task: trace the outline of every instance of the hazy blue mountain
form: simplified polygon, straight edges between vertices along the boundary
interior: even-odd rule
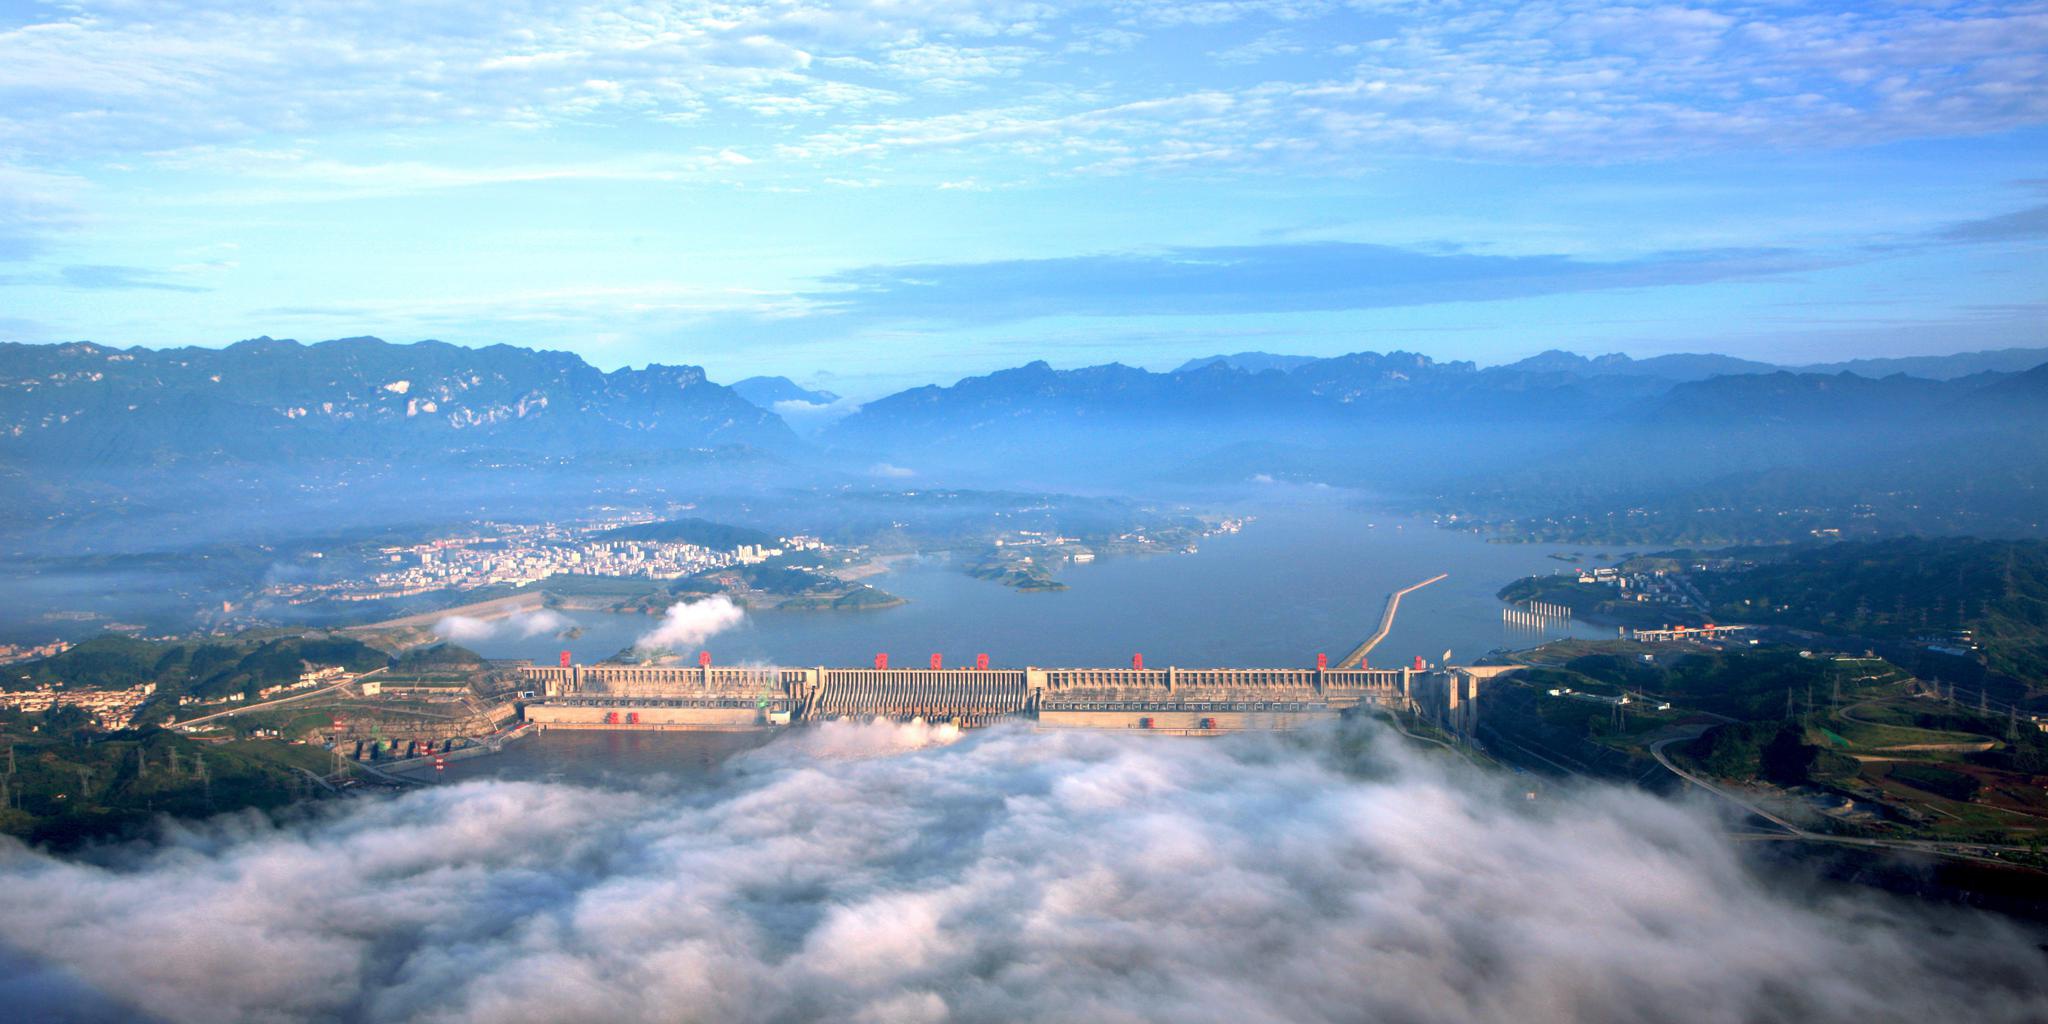
[[[1212,364],[1222,364],[1234,369],[1250,372],[1258,372],[1267,370],[1288,371],[1315,360],[1319,357],[1267,353],[1263,352],[1241,352],[1233,354],[1221,354],[1188,360],[1172,372],[1181,373],[1199,369]]]
[[[805,389],[788,378],[781,376],[754,376],[734,383],[728,386],[748,401],[761,408],[772,410],[777,403],[794,401],[815,405],[829,405],[839,400],[840,396],[829,391]]]
[[[1573,374],[1582,376],[1619,375],[1654,377],[1675,381],[1701,380],[1717,375],[1767,373],[1781,368],[1772,364],[1715,354],[1671,354],[1637,360],[1619,352],[1590,358],[1561,350],[1550,350],[1515,363],[1496,368],[1490,372],[1512,371]]]
[[[472,349],[430,341],[399,346],[368,337],[309,344],[260,338],[221,348],[117,349],[86,343],[51,346],[0,344],[0,459],[23,462],[174,463],[362,457],[437,459],[464,450],[562,455],[627,448],[647,450],[745,446],[784,450],[798,444],[785,423],[726,388],[708,381],[699,367],[660,365],[603,373],[573,354],[500,346]]]
[[[1876,377],[1902,373],[1912,376],[1936,379],[1954,379],[1987,372],[2014,373],[2031,369],[2048,362],[2048,348],[2008,348],[1946,355],[1863,359],[1802,367],[1807,372],[1846,372]]]
[[[728,550],[745,545],[772,546],[778,542],[775,536],[759,530],[712,521],[697,517],[689,517],[681,519],[657,521],[620,527],[606,532],[603,536],[608,539],[692,544],[713,549]]]
[[[1818,529],[2035,535],[2048,528],[2038,510],[2048,506],[2048,368],[1946,379],[1789,371],[1711,373],[1744,365],[1718,357],[1582,358],[1564,352],[1489,370],[1409,353],[1367,352],[1251,374],[1220,361],[1166,374],[1113,365],[1061,371],[1041,362],[874,401],[826,435],[830,443],[921,468],[1083,487],[1205,485],[1272,479],[1341,485],[1497,520],[1520,535],[1719,539],[1799,537]]]
[[[1163,374],[1117,364],[1058,371],[1043,361],[879,398],[818,434],[826,452],[800,443],[783,419],[687,365],[602,372],[569,353],[351,339],[307,345],[261,338],[217,350],[0,345],[1,528],[92,530],[92,522],[180,523],[188,536],[251,532],[260,516],[279,524],[387,522],[394,516],[526,514],[607,493],[688,501],[709,485],[753,492],[886,462],[947,482],[1100,489],[1284,479],[1357,487],[1431,502],[1601,523],[1618,508],[1664,509],[1720,529],[1717,509],[1741,509],[1751,530],[1764,507],[1806,507],[1822,523],[1864,506],[1927,527],[1926,514],[1955,512],[1930,529],[2031,530],[2048,490],[2048,367],[1940,378],[1843,372],[1710,372],[1755,365],[1713,356],[1583,357],[1560,351],[1489,369],[1405,352],[1363,352],[1252,372],[1222,359]],[[742,382],[758,395],[809,394],[781,377]]]
[[[1471,362],[1440,362],[1416,353],[1390,352],[1312,360],[1288,371],[1248,372],[1218,361],[1164,374],[1116,364],[1059,371],[1043,362],[904,392],[871,402],[824,433],[828,444],[918,466],[1054,486],[1163,478],[1208,482],[1279,475],[1386,484],[1441,474],[1449,463],[1480,469],[1564,440],[1571,432],[1668,388],[1668,382],[1635,378],[1480,372]]]
[[[611,494],[629,500],[669,486],[691,496],[709,486],[749,486],[788,475],[779,463],[806,450],[784,422],[686,365],[600,371],[572,354],[501,346],[473,349],[433,342],[397,345],[365,337],[309,345],[263,338],[222,348],[120,349],[85,343],[56,346],[0,345],[0,492],[0,531],[37,531],[47,538],[34,545],[138,549],[221,540],[245,543],[312,530],[376,528],[479,517],[534,517],[584,507]]]
[[[1552,416],[1574,421],[1605,414],[1608,404],[1652,395],[1669,385],[1559,374],[1483,371],[1466,361],[1439,362],[1418,353],[1359,353],[1304,362],[1287,371],[1246,371],[1223,361],[1199,362],[1191,368],[1161,374],[1118,364],[1059,371],[1041,361],[941,386],[920,387],[870,402],[828,433],[837,443],[885,448],[927,448],[974,441],[1041,444],[1062,430],[1085,427],[1107,444],[1129,434],[1142,437],[1181,434],[1192,444],[1301,436],[1375,425],[1391,429],[1422,422],[1490,423]],[[1400,421],[1375,420],[1396,413]]]
[[[1902,423],[1941,411],[1956,399],[1990,382],[1980,377],[1965,381],[1939,381],[1897,374],[1876,378],[1849,373],[1797,373],[1782,370],[1771,373],[1719,376],[1677,385],[1643,417],[1646,425],[1707,427],[1719,430],[1771,427],[1792,423],[1816,423],[1830,428],[1845,427],[1875,419]]]
[[[1782,365],[1716,354],[1673,354],[1637,359],[1618,353],[1589,357],[1561,350],[1551,350],[1488,372],[1513,371],[1564,373],[1586,376],[1619,374],[1657,377],[1674,381],[1695,381],[1723,375],[1767,374],[1779,371],[1831,375],[1849,373],[1874,379],[1899,374],[1937,380],[1952,380],[1986,372],[2015,373],[2048,362],[2048,348],[2010,348],[1945,355],[1863,359],[1810,365]]]
[[[1981,379],[1985,381],[1983,386],[1974,390],[1969,397],[1970,414],[1991,417],[2015,415],[2037,420],[2048,414],[2048,361],[2022,372],[2008,375],[1982,374],[1962,379],[1968,381]]]

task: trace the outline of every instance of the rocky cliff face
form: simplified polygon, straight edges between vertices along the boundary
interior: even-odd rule
[[[399,346],[369,337],[308,344],[260,338],[219,349],[118,350],[85,342],[58,346],[0,345],[0,453],[12,461],[191,462],[338,457],[431,457],[454,451],[494,448],[534,455],[566,455],[623,448],[655,450],[737,446],[787,450],[798,443],[781,419],[707,379],[698,366],[655,366],[604,373],[568,353],[495,346],[475,350],[432,341]]]

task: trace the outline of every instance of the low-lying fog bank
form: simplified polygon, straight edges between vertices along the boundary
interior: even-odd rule
[[[1119,735],[835,724],[804,730],[733,759],[709,789],[651,778],[632,792],[486,780],[331,806],[309,822],[274,827],[253,818],[225,818],[82,864],[0,846],[0,1004],[25,1019],[560,1021],[570,1020],[1176,1021],[2018,1021],[2048,1018],[2048,974],[2037,936],[1999,918],[1931,909],[1874,893],[1790,892],[1757,882],[1706,811],[1611,787],[1527,798],[1507,780],[1433,762],[1390,743],[1381,727],[1362,722],[1344,734],[1181,741]]]

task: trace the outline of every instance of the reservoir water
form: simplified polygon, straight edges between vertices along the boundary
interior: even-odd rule
[[[1228,665],[1312,666],[1319,651],[1336,659],[1375,630],[1387,593],[1444,572],[1450,576],[1405,598],[1393,630],[1373,654],[1372,664],[1389,666],[1451,650],[1456,661],[1472,660],[1494,649],[1527,647],[1562,635],[1612,636],[1612,629],[1560,621],[1545,632],[1503,626],[1497,589],[1520,576],[1571,569],[1551,556],[1558,547],[1490,543],[1471,533],[1441,529],[1427,521],[1376,515],[1328,498],[1239,508],[1258,517],[1240,533],[1207,538],[1195,554],[1108,557],[1058,570],[1067,591],[1025,592],[967,576],[953,559],[940,555],[904,560],[871,582],[908,600],[906,605],[869,612],[759,610],[706,644],[720,663],[862,666],[884,651],[899,665],[922,665],[934,651],[956,666],[985,651],[995,666],[1126,665],[1140,651],[1149,665],[1192,667]],[[552,661],[563,648],[584,663],[614,656],[656,625],[650,616],[570,611],[580,637],[523,636],[510,625],[464,644],[489,657]]]

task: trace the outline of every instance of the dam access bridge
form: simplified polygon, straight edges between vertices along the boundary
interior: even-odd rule
[[[925,667],[891,667],[885,653],[866,668],[720,666],[702,651],[695,666],[607,663],[576,665],[565,651],[559,665],[519,668],[536,697],[524,704],[525,719],[545,729],[746,730],[841,718],[925,719],[979,727],[1012,717],[1030,720],[1042,727],[1126,728],[1181,733],[1287,728],[1365,707],[1455,712],[1477,687],[1470,673],[1416,662],[1399,668],[1367,668],[1364,656],[1388,634],[1402,597],[1444,577],[1439,576],[1391,594],[1377,631],[1332,668],[1326,655],[1316,655],[1314,668],[1148,668],[1137,654],[1128,668],[991,668],[985,653],[970,667],[947,668],[936,653]]]

